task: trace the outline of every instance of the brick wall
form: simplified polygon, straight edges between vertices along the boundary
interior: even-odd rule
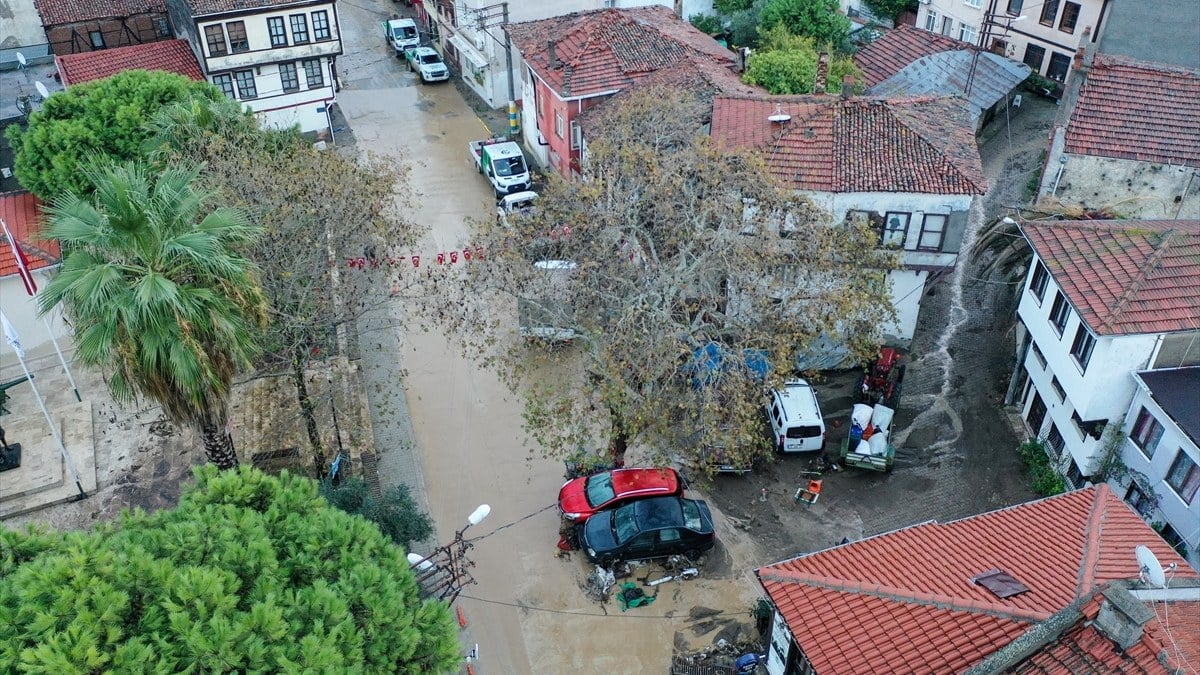
[[[124,18],[112,18],[50,26],[46,28],[47,39],[55,56],[96,50],[92,45],[90,34],[98,30],[103,36],[103,48],[111,48],[152,42],[173,38],[168,29],[166,36],[159,31],[158,19],[166,21],[166,13],[147,13]]]

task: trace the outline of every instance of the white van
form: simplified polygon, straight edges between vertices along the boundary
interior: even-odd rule
[[[786,453],[797,452],[815,452],[823,449],[825,440],[825,425],[814,390],[804,379],[788,381],[782,390],[777,390],[772,393],[767,412],[774,440],[778,451]]]

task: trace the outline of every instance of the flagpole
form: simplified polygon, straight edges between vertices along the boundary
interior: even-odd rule
[[[48,319],[43,315],[42,320],[47,330],[63,369],[71,385],[78,403],[82,401],[77,385],[70,372]]]
[[[73,460],[67,451],[60,435],[40,395],[33,377],[27,366],[24,353],[15,330],[5,315],[0,311],[0,319],[6,339],[16,354],[29,383],[34,393],[39,406],[44,415],[66,465],[70,471],[80,494],[79,499],[87,498],[87,494],[82,486],[82,482]]]

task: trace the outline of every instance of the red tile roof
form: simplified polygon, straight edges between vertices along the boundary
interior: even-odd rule
[[[26,192],[0,193],[0,216],[5,222],[24,253],[30,269],[36,270],[60,263],[60,249],[57,241],[47,241],[38,236],[41,226],[39,211],[40,203],[33,194]],[[18,268],[9,243],[0,229],[0,278],[17,274]]]
[[[129,17],[142,14],[157,13],[165,15],[167,11],[166,0],[34,0],[35,7],[41,16],[44,25],[48,27],[57,25],[115,17]]]
[[[199,16],[252,9],[276,7],[297,4],[297,0],[186,0],[186,4],[190,7],[194,16]]]
[[[1071,304],[1091,330],[1099,335],[1156,334],[1200,329],[1200,220],[1165,220],[1161,221],[1028,221],[1021,223],[1022,231]]]
[[[1200,70],[1138,61],[1124,57],[1098,54],[1081,88],[1078,101],[1066,129],[1065,152],[1072,153],[1196,167],[1200,167]]]
[[[569,14],[542,20],[509,25],[507,30],[524,57],[526,64],[562,98],[586,97],[620,90],[653,72],[688,58],[705,59],[731,67],[735,64],[732,53],[663,6],[652,6],[630,9],[610,9]],[[551,65],[549,42],[554,44],[555,60]]]
[[[55,60],[64,85],[68,86],[106,78],[127,70],[167,71],[183,75],[197,81],[205,79],[193,52],[185,39],[172,40],[59,56]]]
[[[867,88],[871,87],[892,77],[905,67],[922,57],[942,52],[973,49],[973,45],[938,34],[902,24],[893,30],[885,31],[882,36],[864,47],[855,54],[853,58],[856,64],[863,70]]]
[[[711,136],[716,143],[735,148],[757,149],[765,154],[769,170],[793,189],[838,192],[890,192],[940,194],[984,194],[986,186],[969,113],[961,100],[953,97],[890,99],[855,98],[845,99],[836,96],[762,97],[718,97],[714,102]],[[767,118],[779,111],[792,117],[782,128]]]
[[[1104,484],[1097,486],[949,523],[927,523],[759,568],[757,576],[817,673],[856,674],[894,672],[938,674],[963,671],[1110,580],[1137,578],[1140,569],[1133,551],[1138,544],[1148,545],[1164,564],[1174,562],[1190,572],[1186,562]],[[975,575],[995,569],[1006,571],[1030,590],[1002,599],[969,580]]]

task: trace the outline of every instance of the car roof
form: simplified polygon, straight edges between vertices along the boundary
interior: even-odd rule
[[[679,481],[677,472],[670,468],[623,468],[610,471],[614,492],[619,495],[625,495],[649,490],[649,491],[670,493],[678,489]]]
[[[437,51],[429,47],[425,46],[421,46],[414,49],[413,52],[418,55],[423,56],[432,54],[434,55],[438,55]]]
[[[535,201],[538,197],[538,193],[533,191],[521,191],[504,196],[502,199],[503,203],[510,205],[527,201]]]
[[[702,500],[694,500],[671,496],[644,499],[633,502],[622,508],[628,508],[632,507],[639,530],[644,531],[668,527],[685,527],[682,506],[684,502],[695,502],[703,514],[708,509]]]
[[[804,379],[787,381],[783,389],[777,391],[783,410],[788,422],[805,421],[820,417],[814,390]]]

